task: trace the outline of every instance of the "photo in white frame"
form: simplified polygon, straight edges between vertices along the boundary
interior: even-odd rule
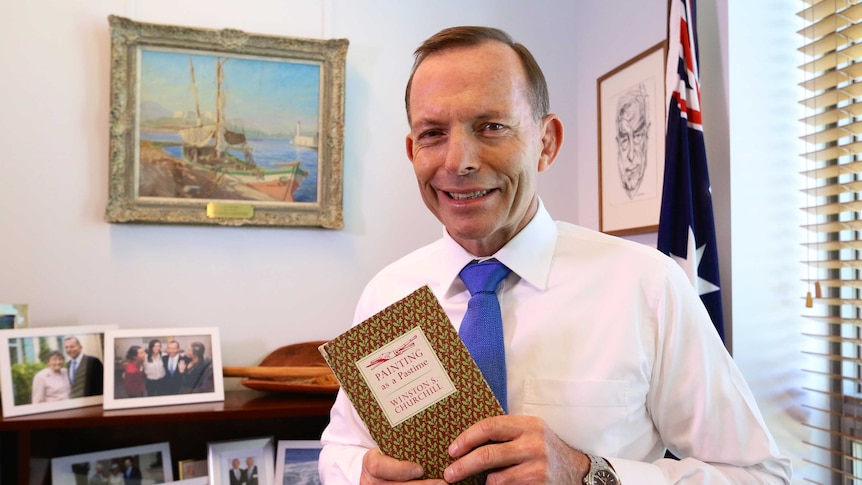
[[[104,386],[104,406],[106,410],[220,401],[224,401],[224,388],[219,331],[218,327],[193,327],[187,328],[136,329],[112,330],[105,333],[106,376]]]
[[[76,485],[80,483],[99,483],[104,476],[109,481],[113,476],[125,483],[138,483],[148,485],[173,481],[169,442],[162,442],[153,444],[58,457],[51,460],[52,485]],[[94,479],[95,474],[101,476]]]
[[[229,485],[233,483],[244,483],[248,485],[273,485],[274,465],[273,437],[262,437],[253,439],[208,443],[208,460],[210,484],[215,485]],[[234,479],[230,476],[235,473]]]
[[[103,404],[103,380],[105,356],[104,345],[104,333],[116,328],[112,326],[59,326],[0,330],[0,383],[3,418]]]

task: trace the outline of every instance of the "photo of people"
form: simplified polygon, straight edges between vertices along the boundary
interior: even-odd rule
[[[0,368],[4,417],[65,409],[101,403],[103,387],[104,332],[108,327],[49,327],[47,328],[21,329],[3,331],[0,341]]]
[[[51,463],[52,475],[52,484],[60,485],[149,485],[173,481],[169,444],[165,442],[156,444],[62,457],[53,459]]]
[[[212,485],[271,485],[274,470],[272,438],[259,438],[257,439],[210,443],[208,461],[211,468],[210,478]]]
[[[217,329],[157,329],[153,330],[117,330],[106,335],[106,358],[110,358],[111,370],[110,379],[106,379],[105,409],[223,400],[223,386]]]
[[[214,392],[214,371],[212,363],[212,345],[210,336],[204,335],[175,337],[148,337],[116,339],[114,343],[115,356],[122,356],[115,363],[115,369],[121,372],[115,374],[114,398],[119,399],[196,393]],[[163,356],[160,351],[163,342],[166,350]]]

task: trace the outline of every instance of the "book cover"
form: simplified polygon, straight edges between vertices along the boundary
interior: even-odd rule
[[[448,454],[448,447],[460,433],[479,420],[504,412],[432,291],[426,285],[320,347],[321,352],[380,449],[385,455],[422,464],[425,474],[424,478],[442,478],[444,469],[453,461]],[[475,476],[458,483],[465,484],[484,484],[484,476]]]

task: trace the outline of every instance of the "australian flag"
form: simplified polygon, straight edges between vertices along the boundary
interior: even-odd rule
[[[723,342],[724,332],[715,229],[701,113],[694,0],[671,0],[669,20],[669,47],[666,76],[668,103],[664,181],[657,244],[658,249],[672,257],[683,267],[700,296]]]

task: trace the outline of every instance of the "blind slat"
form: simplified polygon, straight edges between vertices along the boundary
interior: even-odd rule
[[[837,195],[842,193],[862,191],[862,181],[854,181],[850,182],[836,183],[818,187],[803,189],[801,192],[807,195],[817,197],[824,197]]]
[[[814,179],[826,179],[835,178],[843,174],[853,174],[862,172],[862,160],[848,163],[831,165],[801,172],[804,176]],[[862,146],[862,142],[858,143]]]
[[[807,108],[812,109],[816,109],[836,105],[839,103],[854,99],[862,95],[862,83],[858,83],[854,82],[825,92],[802,100],[801,104]]]

